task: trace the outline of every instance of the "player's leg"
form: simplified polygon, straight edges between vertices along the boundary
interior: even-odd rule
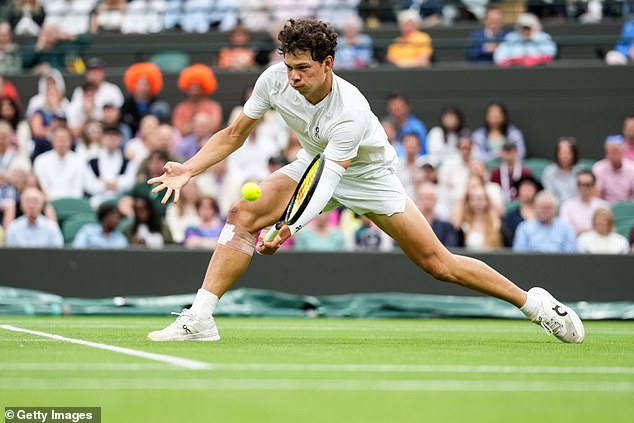
[[[426,219],[411,202],[407,200],[404,213],[397,213],[390,216],[370,214],[366,215],[383,230],[396,240],[405,254],[416,264],[428,273],[437,279],[460,284],[464,286],[510,302],[518,307],[522,307],[526,301],[526,292],[521,289],[509,280],[481,261],[468,257],[453,254],[445,248],[435,235]]]
[[[582,322],[575,312],[556,300],[547,292],[540,288],[534,288],[526,292],[502,275],[481,261],[473,258],[455,255],[446,249],[434,234],[430,226],[420,211],[408,199],[403,213],[397,213],[390,216],[373,214],[367,214],[378,226],[396,240],[406,255],[416,264],[437,279],[458,284],[507,301],[520,308],[531,320],[542,325],[547,332],[555,335],[564,342],[582,342],[585,334]]]
[[[281,215],[297,184],[292,178],[278,171],[270,176],[261,183],[262,196],[252,203],[242,199],[232,206],[228,216],[227,221],[211,259],[201,288],[197,293],[191,309],[185,309],[173,323],[164,329],[150,333],[149,339],[157,341],[193,340],[212,341],[220,339],[212,314],[219,299],[235,282],[248,267],[254,250],[256,233],[261,229],[277,221]]]

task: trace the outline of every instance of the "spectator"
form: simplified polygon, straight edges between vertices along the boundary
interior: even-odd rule
[[[165,29],[173,29],[175,25],[180,25],[183,31],[191,33],[204,33],[209,31],[210,27],[218,28],[221,31],[229,31],[237,24],[237,7],[233,1],[229,0],[217,0],[213,1],[205,0],[172,0],[168,2],[168,11],[165,15]],[[178,8],[182,7],[182,11],[172,12],[172,17],[168,16],[170,8]]]
[[[137,176],[137,182],[127,196],[124,197],[120,203],[120,210],[127,216],[133,216],[133,197],[149,197],[153,203],[155,208],[161,216],[165,216],[167,205],[161,203],[162,196],[151,192],[153,187],[146,182],[148,179],[159,176],[163,173],[163,167],[170,158],[168,152],[164,150],[152,150],[149,155],[139,166],[139,170]]]
[[[154,206],[153,202],[148,196],[140,196],[133,199],[133,222],[124,231],[129,243],[136,246],[143,246],[156,249],[161,248],[166,244],[174,243],[173,242],[169,229]]]
[[[163,16],[167,7],[165,0],[132,0],[127,6],[121,25],[121,32],[125,34],[134,33],[144,34],[157,33],[163,30]]]
[[[422,182],[417,188],[416,195],[417,205],[429,223],[433,231],[444,246],[449,247],[455,247],[459,246],[459,241],[457,232],[451,224],[437,216],[435,210],[437,202],[437,192],[436,185],[430,182]]]
[[[623,127],[622,131],[624,139],[624,158],[633,162],[634,162],[634,114],[625,117],[623,121]]]
[[[87,41],[85,38],[68,33],[63,29],[57,27],[47,23],[40,31],[35,43],[24,46],[23,51],[23,67],[30,70],[36,74],[48,71],[52,68],[62,71],[66,71],[74,73],[81,73],[83,70],[83,62],[80,58],[81,53]]]
[[[136,163],[125,158],[121,150],[122,139],[120,131],[117,127],[107,127],[103,129],[102,147],[97,157],[90,160],[86,169],[84,183],[84,190],[92,197],[91,202],[94,208],[103,202],[118,197],[131,189],[135,183],[136,167]]]
[[[550,35],[542,31],[541,25],[538,19],[535,15],[528,13],[523,13],[518,18],[516,25],[515,31],[507,34],[502,42],[494,52],[494,60],[497,65],[502,67],[515,66],[533,66],[551,63],[555,57],[557,50],[556,44],[551,39]]]
[[[362,69],[371,65],[373,61],[373,45],[372,40],[369,35],[361,33],[363,26],[363,22],[357,15],[348,17],[343,23],[342,32],[342,37],[338,40],[336,54],[336,59],[334,65],[335,69]]]
[[[212,134],[211,127],[213,123],[210,116],[207,113],[199,112],[194,115],[192,126],[193,124],[193,130],[191,134],[185,137],[175,146],[175,154],[184,160],[188,160],[201,149],[210,138]],[[251,160],[255,159],[254,157],[250,157]]]
[[[22,68],[22,58],[19,46],[13,42],[11,27],[8,22],[0,22],[0,74],[4,75],[17,74],[21,72]]]
[[[25,115],[26,119],[30,120],[36,110],[43,108],[46,102],[48,87],[53,85],[61,93],[62,101],[62,107],[64,111],[68,107],[69,103],[65,96],[65,92],[66,86],[62,73],[55,69],[51,69],[40,76],[38,80],[38,89],[37,94],[30,98],[27,104]],[[8,81],[4,81],[6,86]],[[3,96],[7,96],[5,93]]]
[[[491,182],[501,185],[505,203],[509,203],[517,198],[517,193],[515,185],[520,178],[532,175],[531,171],[523,166],[518,157],[516,144],[507,142],[502,146],[500,166],[493,170],[490,178]]]
[[[593,173],[588,170],[580,170],[576,176],[577,195],[565,201],[562,206],[560,213],[561,219],[571,225],[578,235],[591,229],[592,225],[592,217],[598,208],[609,208],[610,206],[608,202],[599,198],[594,195],[596,179]]]
[[[46,14],[40,0],[15,0],[9,13],[9,21],[13,30],[16,35],[22,35],[37,36],[44,21]]]
[[[147,115],[157,115],[161,109],[167,108],[169,111],[169,106],[162,100],[157,97],[163,87],[163,78],[160,69],[152,63],[142,62],[133,65],[126,70],[124,77],[124,81],[127,91],[131,94],[125,99],[121,109],[121,120],[129,126],[133,134],[137,133],[141,119]]]
[[[503,216],[505,208],[504,195],[501,185],[497,183],[491,182],[486,167],[483,162],[475,159],[472,159],[470,163],[468,179],[463,191],[462,194],[473,185],[483,185],[492,204],[492,206],[499,216]]]
[[[103,0],[96,8],[90,22],[90,32],[94,34],[101,32],[121,32],[123,20],[127,5],[126,0]]]
[[[52,25],[59,28],[63,28],[67,32],[74,35],[83,34],[89,32],[90,26],[90,14],[95,7],[97,0],[49,0],[44,3],[46,14],[45,25]]]
[[[400,68],[424,68],[430,65],[433,51],[431,37],[426,33],[418,30],[422,22],[419,13],[413,10],[404,10],[398,13],[399,27],[401,34],[388,48],[387,53],[387,61]]]
[[[179,201],[175,203],[171,203],[167,205],[165,221],[169,228],[173,238],[176,243],[183,243],[185,239],[185,232],[188,227],[198,227],[200,219],[196,207],[199,200],[199,193],[196,184],[186,184],[181,190],[181,195]]]
[[[278,38],[279,33],[286,22],[276,22],[261,31],[267,31],[268,39],[261,43],[255,58],[257,65],[262,66],[268,66],[283,60],[282,56],[279,52],[279,48],[282,44]],[[244,21],[245,27],[252,31],[257,31],[253,26],[249,24],[249,20]]]
[[[600,197],[610,203],[634,200],[634,162],[624,159],[624,138],[620,135],[607,136],[605,143],[605,158],[595,163],[592,169],[597,181],[597,189]]]
[[[8,122],[0,120],[0,174],[8,172],[11,165],[17,155],[17,150],[12,144],[15,135],[11,126]]]
[[[608,65],[624,65],[634,60],[634,20],[632,20],[624,23],[621,34],[621,38],[616,45],[614,50],[609,51],[605,56],[605,60]]]
[[[118,107],[111,103],[106,103],[103,107],[101,123],[103,126],[110,127],[114,126],[118,127],[122,135],[123,143],[124,147],[132,138],[132,132],[129,126],[125,123],[121,121],[121,113]]]
[[[178,85],[179,89],[187,94],[187,98],[176,105],[172,119],[172,125],[179,131],[182,136],[186,136],[192,134],[192,122],[194,115],[200,112],[208,115],[211,119],[211,132],[214,133],[221,129],[222,121],[222,107],[218,102],[209,98],[210,95],[216,91],[218,85],[213,71],[206,65],[197,64],[186,68],[179,74]]]
[[[94,224],[90,223],[85,225],[78,231],[72,244],[73,248],[104,248],[115,249],[126,248],[128,245],[128,241],[121,231],[118,229],[122,216],[116,204],[115,203],[105,202],[98,207],[97,216],[99,223]]]
[[[158,119],[152,115],[147,115],[141,119],[138,135],[137,137],[132,139],[125,147],[125,155],[126,159],[135,161],[139,163],[146,159],[151,151],[155,149],[155,136],[160,125]]]
[[[535,198],[538,192],[543,190],[542,184],[532,176],[524,176],[515,183],[518,196],[518,207],[513,207],[504,214],[502,221],[502,225],[503,243],[505,247],[512,247],[517,227],[522,222],[535,218],[536,214],[535,207]]]
[[[571,226],[557,217],[556,218],[558,202],[557,198],[554,194],[547,191],[542,191],[535,197],[535,204],[536,218],[522,222],[517,228],[513,244],[513,250],[520,252],[572,252],[576,251],[576,240],[574,231]]]
[[[101,59],[97,57],[93,57],[88,60],[85,76],[85,81],[95,86],[96,91],[94,94],[94,112],[95,118],[99,120],[103,118],[103,110],[106,105],[112,105],[117,108],[121,108],[124,102],[124,97],[120,88],[116,85],[106,80],[106,63]],[[83,95],[83,84],[75,89],[72,96],[71,103],[81,103]]]
[[[337,31],[344,29],[346,23],[352,18],[359,18],[356,10],[359,2],[359,0],[319,0],[319,6],[317,9],[316,19],[330,23]],[[360,21],[361,26],[364,24]]]
[[[251,39],[251,34],[246,28],[240,25],[236,25],[231,31],[228,38],[228,46],[221,48],[218,53],[217,64],[219,68],[224,70],[243,71],[249,70],[253,68],[255,64],[255,51],[250,47]]]
[[[416,134],[420,141],[421,149],[418,155],[423,155],[427,154],[426,142],[427,130],[425,124],[411,113],[409,99],[403,95],[399,94],[390,94],[387,99],[387,108],[390,118],[395,129],[394,140],[397,144],[395,145],[399,157],[404,157],[404,152],[402,142],[405,134]]]
[[[462,112],[459,108],[452,106],[447,106],[441,111],[440,120],[440,125],[432,128],[427,135],[427,152],[430,162],[437,166],[441,165],[448,158],[459,155],[457,146],[459,136],[464,126],[464,116]]]
[[[295,240],[294,249],[298,251],[340,251],[345,249],[345,242],[343,234],[340,229],[330,222],[330,212],[325,212],[312,219],[314,220],[295,236]]]
[[[267,32],[273,26],[277,26],[272,19],[268,0],[240,0],[238,13],[239,20],[248,30],[256,32]],[[277,32],[282,28],[278,28],[276,33],[274,35],[273,39],[277,39]]]
[[[518,128],[511,124],[508,111],[503,104],[494,102],[486,106],[484,120],[484,126],[474,131],[472,135],[475,148],[476,157],[485,162],[500,158],[500,152],[503,145],[509,142],[516,144],[519,161],[525,158],[526,151],[523,134]]]
[[[444,3],[444,0],[400,0],[399,2],[402,9],[408,9],[418,11],[422,19],[421,26],[426,27],[430,27],[438,25],[442,23]],[[469,7],[468,1],[465,7]]]
[[[397,167],[397,174],[407,193],[410,198],[416,198],[416,187],[424,178],[419,166],[423,163],[417,159],[422,158],[417,154],[420,150],[420,141],[417,135],[413,133],[411,134],[405,134],[403,137],[403,147],[405,151],[405,157],[399,160]]]
[[[49,201],[61,198],[79,198],[83,197],[83,180],[85,164],[77,153],[71,151],[72,141],[73,141],[72,134],[68,128],[60,126],[54,129],[52,133],[52,142],[53,150],[44,153],[37,157],[33,165],[34,173],[46,196]]]
[[[51,149],[51,145],[49,139],[54,128],[60,124],[65,123],[65,119],[69,104],[68,100],[64,96],[64,85],[60,84],[60,80],[57,75],[61,78],[58,71],[53,71],[40,79],[39,86],[40,93],[44,93],[41,105],[36,105],[37,101],[35,97],[29,102],[29,107],[36,106],[30,119],[30,123],[33,145],[32,159]]]
[[[220,217],[219,207],[216,201],[210,197],[202,197],[197,201],[196,208],[199,219],[198,225],[188,227],[185,232],[185,239],[184,243],[187,248],[195,248],[214,249],[216,245],[224,224]]]
[[[40,191],[37,180],[34,175],[30,173],[30,166],[24,162],[13,163],[6,176],[9,186],[15,188],[15,196],[12,195],[14,191],[9,187],[4,201],[4,213],[2,225],[6,228],[17,218],[23,215],[21,204],[21,196],[27,188],[35,188]],[[57,222],[57,217],[53,208],[50,204],[45,204],[42,213],[52,221]]]
[[[397,19],[395,14],[394,5],[392,0],[360,0],[358,7],[359,16],[363,19],[367,27],[373,29],[380,27],[384,23],[395,23]]]
[[[467,190],[461,202],[460,212],[456,213],[454,224],[462,231],[463,237],[462,246],[470,250],[493,250],[502,247],[501,230],[501,220],[499,214],[492,205],[492,204],[483,184],[472,184]]]
[[[15,187],[11,183],[8,170],[0,167],[0,229],[3,225],[5,215],[5,211],[13,205],[15,204],[17,197],[17,193]],[[1,155],[2,141],[0,138],[0,153]],[[2,158],[0,155],[0,159]]]
[[[469,46],[466,50],[466,58],[468,61],[485,63],[493,63],[493,55],[499,45],[508,33],[504,28],[504,15],[502,9],[497,7],[492,7],[487,10],[484,21],[484,29],[474,32],[470,36]]]
[[[581,170],[581,166],[578,164],[579,156],[577,144],[574,137],[562,137],[558,139],[555,151],[555,162],[550,164],[545,168],[541,178],[545,189],[555,194],[560,202],[562,203],[576,195],[576,174]]]
[[[30,158],[32,147],[32,141],[29,123],[22,119],[20,106],[15,100],[10,97],[0,97],[0,120],[9,123],[13,131],[12,142],[16,144],[17,151],[17,155],[25,159]]]
[[[22,110],[22,104],[20,100],[19,96],[15,87],[11,82],[7,80],[0,73],[0,97],[7,98],[11,99],[16,106],[18,110]]]
[[[89,82],[84,82],[81,87],[83,95],[75,101],[71,102],[66,111],[67,122],[69,128],[73,134],[74,138],[79,137],[83,127],[90,120],[98,120],[97,113],[97,109],[95,103],[95,95],[97,88],[95,85]]]
[[[630,250],[630,246],[628,240],[623,236],[614,231],[614,217],[611,211],[606,208],[598,208],[594,213],[592,217],[592,230],[580,234],[577,240],[577,251],[581,253],[604,254],[627,254]]]
[[[253,181],[261,181],[269,175],[268,163],[271,158],[279,155],[280,149],[276,142],[275,134],[260,129],[264,121],[260,121],[256,130],[252,131],[240,148],[233,153],[226,159],[227,163],[227,179],[238,185],[250,180]]]
[[[438,172],[438,198],[440,214],[445,217],[449,216],[452,209],[455,203],[462,195],[465,191],[471,170],[472,154],[473,141],[467,131],[460,134],[457,144],[458,155],[447,158],[440,166]]]
[[[367,216],[363,215],[359,217],[360,224],[358,228],[345,236],[347,243],[345,250],[372,252],[380,251],[385,252],[393,250],[394,244],[393,240],[386,233],[381,231]]]
[[[42,211],[45,203],[44,195],[40,191],[35,188],[26,188],[22,194],[21,199],[21,207],[24,215],[13,221],[7,228],[6,241],[6,247],[46,248],[49,247],[62,247],[64,242],[61,230],[55,222],[42,215]]]
[[[291,19],[314,19],[319,6],[319,0],[276,0],[273,4],[275,6],[269,6],[269,12],[272,16],[274,21],[285,21]]]
[[[87,163],[91,160],[98,157],[102,147],[103,125],[97,121],[92,120],[87,122],[83,127],[80,136],[76,141],[74,151],[81,157],[83,162]]]

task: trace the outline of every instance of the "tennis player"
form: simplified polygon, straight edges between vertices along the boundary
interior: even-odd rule
[[[261,183],[262,196],[255,202],[240,200],[231,208],[203,282],[190,309],[185,309],[171,325],[148,335],[152,341],[192,340],[215,341],[220,337],[212,315],[219,299],[245,271],[255,250],[262,254],[274,254],[281,244],[321,212],[342,205],[361,215],[365,215],[391,236],[414,263],[437,279],[458,284],[507,301],[516,306],[530,319],[563,342],[581,343],[585,336],[583,324],[575,312],[556,300],[545,289],[533,288],[526,292],[482,262],[472,258],[452,254],[438,240],[424,217],[407,196],[395,172],[396,154],[379,122],[362,93],[354,86],[332,73],[338,35],[327,23],[313,20],[289,20],[279,35],[283,62],[270,66],[258,78],[252,94],[239,117],[228,127],[214,134],[195,156],[183,163],[169,162],[164,166],[164,174],[147,182],[156,185],[152,192],[164,191],[163,204],[174,194],[174,201],[178,201],[181,189],[191,178],[224,159],[241,146],[267,110],[274,108],[297,135],[302,147],[295,161],[272,174]],[[273,241],[265,241],[266,230],[262,231],[256,242],[256,233],[276,222],[282,214],[308,164],[317,153],[323,153],[326,159],[324,170],[311,199],[298,221],[290,227],[284,224]]]

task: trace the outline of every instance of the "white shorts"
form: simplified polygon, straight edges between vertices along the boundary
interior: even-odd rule
[[[389,169],[384,175],[368,178],[346,178],[345,173],[336,188],[332,198],[323,211],[329,211],[344,206],[360,215],[370,213],[382,215],[390,215],[404,212],[407,196],[404,187],[393,169]],[[296,160],[275,172],[283,173],[298,183],[312,159],[306,155],[300,154]]]

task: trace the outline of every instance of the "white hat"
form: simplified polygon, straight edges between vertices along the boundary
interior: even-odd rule
[[[516,29],[520,29],[523,27],[528,27],[534,30],[541,31],[541,25],[538,18],[534,14],[528,13],[522,13],[518,18],[516,24]]]

